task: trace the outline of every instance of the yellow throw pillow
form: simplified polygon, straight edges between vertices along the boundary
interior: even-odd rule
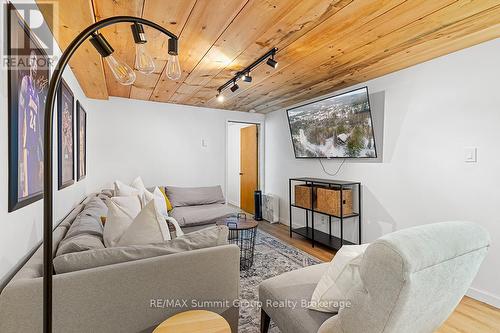
[[[167,210],[170,211],[173,209],[172,205],[169,199],[166,194],[165,188],[163,187],[159,187],[159,188],[163,195],[164,196],[167,207]]]

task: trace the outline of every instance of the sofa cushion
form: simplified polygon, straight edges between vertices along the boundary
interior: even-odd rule
[[[79,213],[71,224],[63,240],[59,243],[56,255],[57,256],[72,252],[78,252],[93,249],[104,248],[103,239],[103,228],[99,217],[107,215],[107,206],[97,197],[92,197],[85,205],[82,211]]]
[[[180,187],[166,186],[166,193],[173,207],[179,207],[197,205],[204,205],[218,203],[225,203],[225,201],[222,190],[221,186],[201,187]]]
[[[176,219],[181,226],[192,226],[210,224],[214,223],[221,219],[238,213],[239,209],[226,205],[227,204],[216,203],[216,204],[176,207],[170,212],[170,216]]]
[[[126,262],[148,258],[178,253],[186,251],[212,247],[228,244],[228,228],[225,226],[215,226],[184,235],[172,240],[156,244],[108,248],[67,254],[54,258],[54,267],[57,274]]]
[[[119,238],[116,246],[121,246],[136,245],[158,243],[171,239],[170,233],[165,218],[160,213],[158,209],[156,200],[151,200],[141,211],[136,217],[130,225]]]
[[[288,272],[264,281],[259,286],[259,301],[261,301],[263,310],[267,313],[278,326],[282,332],[293,333],[317,332],[322,323],[332,316],[332,314],[311,310],[307,308],[308,303],[318,282],[328,268],[328,264],[319,264]]]

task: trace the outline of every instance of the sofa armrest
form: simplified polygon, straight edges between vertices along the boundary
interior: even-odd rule
[[[195,308],[204,308],[222,314],[235,329],[238,319],[238,309],[233,308],[233,301],[238,299],[239,291],[239,248],[235,245],[225,245],[112,265],[53,276],[53,332],[147,332],[173,314]],[[21,327],[24,332],[41,332],[42,324],[42,278],[21,280],[7,286],[0,296],[0,332],[18,332]]]

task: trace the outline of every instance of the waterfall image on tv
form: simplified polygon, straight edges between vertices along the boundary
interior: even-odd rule
[[[371,112],[367,87],[359,89],[287,110],[293,146],[296,158],[373,158],[377,156],[376,151]]]

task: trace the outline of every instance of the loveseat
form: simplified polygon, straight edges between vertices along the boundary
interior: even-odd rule
[[[53,332],[150,332],[160,323],[173,314],[195,308],[204,308],[221,314],[230,324],[233,331],[237,332],[239,308],[235,307],[233,301],[238,299],[239,291],[239,248],[235,245],[222,245],[213,247],[153,257],[53,275]],[[42,299],[43,251],[41,245],[0,293],[0,332],[41,332],[42,324]],[[77,219],[100,219],[103,213],[98,207],[98,198],[95,194],[88,197],[68,214],[55,229],[53,235],[53,256],[60,248],[60,244]]]

